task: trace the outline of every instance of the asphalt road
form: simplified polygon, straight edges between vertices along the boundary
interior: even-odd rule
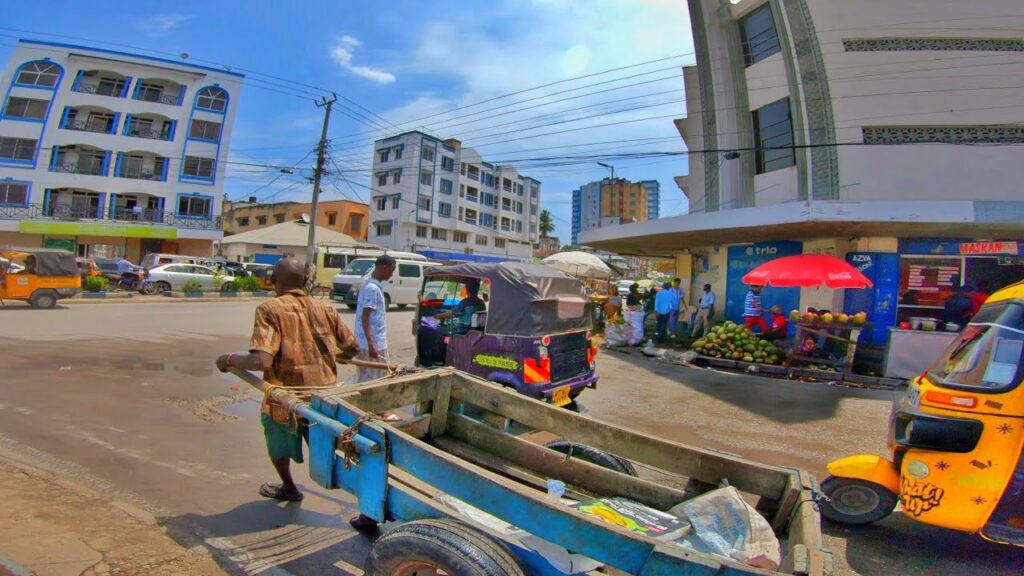
[[[276,479],[266,455],[257,419],[260,397],[232,376],[218,373],[212,365],[216,355],[246,348],[256,302],[74,304],[45,312],[15,305],[0,308],[0,453],[19,454],[75,480],[115,494],[154,513],[170,534],[184,546],[206,545],[229,571],[284,575],[357,573],[370,542],[350,530],[345,521],[353,512],[353,499],[343,491],[324,491],[310,481],[303,465],[295,468],[306,497],[302,504],[278,504],[255,494],[261,482]],[[593,416],[673,440],[712,447],[776,465],[800,466],[823,478],[828,460],[855,453],[884,453],[885,426],[893,393],[768,379],[670,365],[633,354],[610,352],[599,357],[600,386],[581,395],[578,409]],[[834,550],[837,575],[966,574],[1018,575],[1024,565],[1024,549],[993,545],[972,536],[923,526],[898,512],[876,525],[853,529],[825,523],[826,544]],[[411,312],[394,310],[389,315],[390,346],[393,360],[412,363]],[[342,309],[342,317],[352,323],[353,313]],[[351,378],[350,368],[343,368],[342,379]]]

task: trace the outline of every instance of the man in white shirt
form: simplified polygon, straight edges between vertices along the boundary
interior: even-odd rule
[[[391,256],[383,255],[377,258],[371,278],[362,287],[358,296],[356,314],[356,336],[360,350],[357,358],[366,361],[389,363],[387,351],[386,300],[381,282],[389,280],[396,269],[396,261]],[[358,367],[357,382],[364,382],[386,376],[388,371],[381,369]]]

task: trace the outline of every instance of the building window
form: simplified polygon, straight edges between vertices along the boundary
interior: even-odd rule
[[[391,205],[392,209],[398,209],[400,205],[401,197],[397,195],[391,198]]]
[[[479,180],[480,176],[480,170],[477,166],[469,165],[468,168],[468,177],[473,180]]]
[[[399,145],[394,148],[394,159],[397,160],[401,159],[402,157],[403,146]]]
[[[395,184],[399,184],[401,180],[401,170],[395,170],[393,171],[392,172],[392,183]]]
[[[469,224],[476,225],[477,223],[477,216],[478,214],[476,210],[470,209],[466,209],[464,215],[464,221]]]
[[[416,229],[416,234],[415,234],[417,238],[427,238],[428,233],[427,230],[428,228],[425,226],[417,226]]]
[[[61,70],[57,65],[43,61],[37,61],[26,64],[21,68],[16,80],[16,84],[30,86],[35,86],[51,88],[55,87],[60,76]]]
[[[241,227],[245,227],[249,226],[250,220],[248,217],[242,217],[236,219],[237,226]]]
[[[418,200],[418,209],[425,212],[430,212],[431,208],[431,200],[429,197],[425,197],[421,196]]]
[[[531,198],[537,198],[539,195],[539,188],[540,187],[535,184],[531,184],[530,188],[530,192]]]
[[[740,20],[741,39],[743,43],[743,51],[746,66],[750,66],[767,58],[780,51],[778,38],[772,15],[770,3],[766,2],[763,6],[755,10]]]
[[[379,156],[379,160],[381,163],[388,162],[390,154],[390,149],[386,148],[378,151]]]
[[[275,215],[275,222],[278,224],[284,223],[285,219],[285,215],[283,214],[279,214]]]
[[[0,205],[24,205],[28,203],[28,183],[0,183]]]
[[[209,197],[195,196],[180,196],[178,199],[178,208],[177,212],[179,216],[183,216],[203,218],[209,218],[212,213],[212,205],[213,199]]]
[[[494,240],[494,244],[495,248],[497,248],[502,249],[506,247],[506,240],[504,239],[497,238]]]
[[[213,159],[189,156],[186,156],[185,159],[183,172],[185,176],[212,179],[214,176],[214,168],[215,162]]]
[[[467,172],[467,165],[464,161],[461,165],[460,171],[461,175],[465,176]]]
[[[479,197],[479,193],[477,188],[471,187],[467,187],[466,192],[466,200],[473,202],[478,202]]]
[[[453,192],[453,181],[442,178],[440,181],[440,192],[444,194],[451,195]]]
[[[523,196],[524,194],[524,187],[522,184],[518,183],[516,185],[516,192],[518,196]]]
[[[200,90],[197,95],[196,108],[206,110],[217,112],[225,112],[228,98],[227,92],[220,88],[216,87],[207,87]]]
[[[31,161],[34,157],[36,147],[38,141],[34,139],[16,138],[0,138],[0,158],[6,159]]]
[[[390,236],[392,232],[392,224],[389,220],[388,222],[381,222],[376,224],[375,226],[376,236]]]
[[[32,99],[11,96],[8,100],[7,104],[4,109],[4,116],[9,118],[44,119],[50,102],[46,100]]]
[[[378,186],[385,186],[387,183],[387,174],[386,172],[382,172],[377,174],[377,180]]]
[[[460,192],[459,197],[461,198],[465,198],[465,194],[466,186],[465,184],[460,184]]]
[[[453,231],[453,241],[457,243],[462,243],[464,244],[468,242],[468,233],[459,231]]]
[[[512,232],[512,222],[510,218],[502,217],[500,221],[501,231]]]
[[[333,226],[337,225],[337,213],[335,212],[329,212],[331,213],[327,213],[327,225],[329,226]]]
[[[451,216],[451,208],[452,208],[451,204],[443,202],[439,202],[438,205],[439,209],[438,210],[438,214],[443,217],[450,218]]]
[[[507,178],[503,178],[502,187],[504,191],[508,192],[512,192],[512,182],[511,180]]]
[[[454,171],[454,159],[446,156],[442,156],[441,166],[443,170],[451,172]]]
[[[432,186],[433,178],[433,173],[429,171],[422,171],[420,181],[421,185],[428,186]]]
[[[487,246],[488,244],[488,237],[483,235],[477,234],[475,240],[476,245],[481,246]]]
[[[361,234],[362,221],[364,216],[361,214],[350,214],[349,219],[349,225],[348,229],[350,234],[357,236]]]
[[[447,240],[447,230],[439,228],[431,228],[431,238],[435,240]]]
[[[193,119],[189,134],[190,138],[215,142],[220,141],[221,129],[221,124],[219,123]]]
[[[386,210],[387,204],[387,197],[381,197],[376,199],[376,208],[378,211],[382,211]]]
[[[424,146],[422,150],[422,159],[426,161],[433,161],[435,157],[435,148],[433,147]]]
[[[161,102],[161,98],[163,94],[163,87],[156,85],[143,82],[140,82],[137,89],[137,93],[135,99],[142,101],[153,102]]]
[[[753,122],[755,130],[756,156],[756,172],[760,174],[795,165],[795,155],[793,147],[793,138],[792,125],[789,108],[789,98],[784,98],[763,107],[753,112]]]
[[[265,226],[267,223],[267,217],[265,216],[258,216],[257,219],[257,225],[261,226]]]

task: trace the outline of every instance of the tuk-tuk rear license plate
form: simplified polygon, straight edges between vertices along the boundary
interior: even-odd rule
[[[552,390],[551,403],[559,407],[571,403],[571,400],[569,396],[570,390],[569,385]]]

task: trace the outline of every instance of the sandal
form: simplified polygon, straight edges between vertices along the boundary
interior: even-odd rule
[[[349,524],[356,530],[361,533],[368,535],[374,535],[379,533],[379,526],[378,522],[362,514],[360,514],[349,519]]]
[[[296,502],[302,501],[304,496],[301,492],[289,493],[284,491],[281,484],[264,483],[259,489],[259,495],[276,500]]]

